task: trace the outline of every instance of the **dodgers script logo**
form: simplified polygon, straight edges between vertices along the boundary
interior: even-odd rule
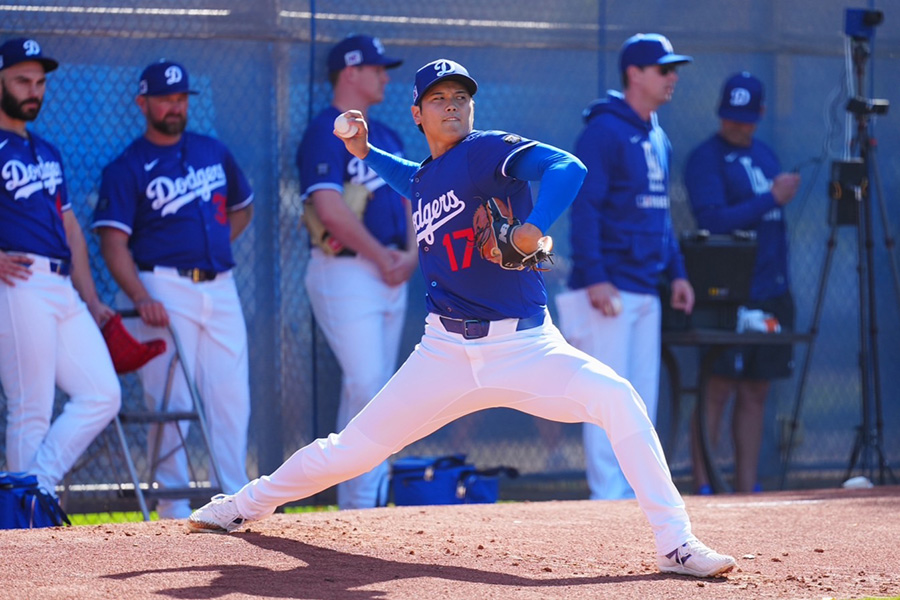
[[[183,206],[198,198],[210,202],[213,190],[226,186],[226,177],[224,169],[221,164],[217,163],[197,170],[189,166],[187,175],[173,179],[163,176],[157,177],[150,182],[146,189],[146,197],[152,201],[151,207],[155,210],[162,209],[161,216],[175,213]]]
[[[38,163],[27,165],[20,161],[13,159],[4,164],[0,173],[4,181],[5,189],[10,192],[14,192],[13,196],[15,200],[27,198],[36,192],[45,189],[52,195],[56,193],[57,187],[63,185],[62,170],[60,163],[56,161],[44,161],[38,156]]]
[[[454,191],[450,190],[438,198],[424,204],[420,198],[416,211],[412,215],[413,223],[417,233],[417,243],[423,240],[429,245],[434,243],[434,234],[440,227],[465,210],[465,203],[459,200]]]
[[[348,162],[347,169],[347,174],[351,183],[355,184],[364,185],[371,193],[385,185],[384,181],[374,170],[370,168],[360,159],[354,157]]]

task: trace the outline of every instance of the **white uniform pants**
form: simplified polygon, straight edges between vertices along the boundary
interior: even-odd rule
[[[213,451],[222,473],[221,487],[225,493],[233,493],[246,483],[247,436],[250,412],[248,349],[246,327],[235,283],[230,272],[221,274],[214,281],[195,283],[171,269],[157,267],[153,272],[140,272],[141,280],[151,296],[163,303],[180,341],[189,372],[194,376],[204,407]],[[148,326],[138,319],[129,319],[129,325],[141,341],[161,337],[168,343],[166,352],[147,363],[138,371],[149,410],[159,410],[164,396],[168,371],[175,347],[167,329]],[[189,481],[187,458],[183,451],[178,451],[158,465],[157,479],[162,487],[186,487]],[[170,411],[193,411],[193,402],[180,366],[176,370],[168,405]],[[167,500],[161,498],[156,509],[161,518],[186,518],[191,513],[188,499]],[[164,456],[181,444],[175,424],[165,424],[162,428],[159,456]],[[157,437],[157,426],[151,426],[148,433],[151,457]],[[183,435],[187,435],[189,422],[179,422]]]
[[[33,256],[32,274],[27,281],[17,281],[13,287],[0,281],[0,378],[7,401],[6,456],[7,469],[11,471],[27,471],[37,476],[40,485],[51,493],[82,453],[118,412],[120,405],[120,386],[100,331],[69,279],[51,272],[46,258]],[[51,423],[56,385],[69,396],[61,414]]]
[[[391,287],[383,282],[376,267],[369,261],[360,257],[330,257],[313,248],[305,278],[306,288],[315,317],[342,370],[342,381],[336,428],[340,431],[373,398],[395,372],[407,301],[407,285]],[[371,508],[387,500],[389,465],[384,461],[367,473],[337,486],[338,508],[345,509]]]
[[[616,317],[607,317],[591,306],[586,289],[567,291],[557,296],[561,330],[571,344],[611,367],[616,373],[629,380],[644,401],[650,420],[655,424],[657,410],[660,361],[661,305],[657,295],[620,292],[623,309]],[[599,427],[586,422],[583,431],[587,479],[592,499],[613,499],[634,498],[634,493],[623,474],[606,432]]]
[[[643,404],[632,386],[608,367],[567,344],[548,317],[543,326],[516,332],[516,319],[492,322],[490,336],[468,341],[445,330],[436,315],[428,315],[424,337],[402,367],[370,403],[339,433],[317,440],[296,452],[271,475],[252,481],[235,496],[236,507],[243,517],[256,520],[272,514],[279,505],[312,495],[339,482],[368,471],[387,457],[460,417],[485,408],[508,407],[542,418],[563,422],[590,422],[606,428],[628,479],[636,491],[638,503],[651,525],[659,553],[668,552],[691,538],[690,524],[683,501],[673,484],[663,452]]]

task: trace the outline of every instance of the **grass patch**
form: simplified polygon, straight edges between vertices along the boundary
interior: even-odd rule
[[[110,512],[75,514],[69,514],[68,516],[73,526],[88,526],[112,523],[143,522],[143,516],[141,512],[137,511],[132,512]],[[335,505],[321,505],[319,506],[289,506],[284,508],[283,512],[289,514],[323,512],[337,512],[339,508]],[[150,513],[151,521],[155,521],[159,520],[158,514],[154,511]]]

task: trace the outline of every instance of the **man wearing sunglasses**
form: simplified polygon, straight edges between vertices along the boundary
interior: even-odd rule
[[[584,112],[585,127],[576,143],[575,153],[588,168],[588,175],[570,211],[573,267],[569,279],[569,290],[557,296],[561,328],[570,343],[612,367],[619,375],[631,381],[645,403],[652,422],[656,417],[660,356],[661,305],[656,285],[663,272],[671,283],[671,307],[690,313],[694,302],[694,291],[689,283],[669,213],[668,175],[671,144],[657,121],[656,109],[671,100],[678,77],[677,68],[692,61],[692,57],[675,54],[669,40],[660,34],[637,34],[626,40],[619,53],[623,92],[610,91],[607,98],[593,102]],[[605,431],[595,425],[584,424],[584,440],[588,481],[592,499],[634,498],[634,494],[619,467]]]

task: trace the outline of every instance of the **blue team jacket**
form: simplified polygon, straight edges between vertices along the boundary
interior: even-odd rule
[[[594,102],[585,111],[586,125],[576,143],[575,153],[588,169],[587,176],[570,212],[573,268],[569,280],[569,288],[576,289],[608,281],[621,290],[637,293],[656,293],[660,274],[665,273],[670,280],[687,276],[669,212],[668,182],[670,143],[653,114],[650,121],[643,121],[617,92],[610,92],[608,98]]]
[[[714,134],[692,151],[686,164],[684,179],[697,226],[717,234],[726,234],[738,229],[754,231],[757,237],[757,252],[750,293],[753,300],[764,300],[777,297],[789,291],[788,248],[787,231],[783,208],[777,204],[771,192],[772,181],[782,170],[773,149],[755,138],[749,148],[743,148],[731,145],[718,134]]]

